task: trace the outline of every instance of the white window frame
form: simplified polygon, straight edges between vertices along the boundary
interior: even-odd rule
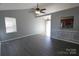
[[[6,33],[10,33],[17,32],[16,22],[16,18],[12,17],[5,17],[5,23]]]

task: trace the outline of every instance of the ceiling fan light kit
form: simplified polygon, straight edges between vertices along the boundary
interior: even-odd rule
[[[35,13],[38,15],[40,15],[41,14],[39,10],[38,12],[36,9]]]
[[[37,2],[37,7],[35,9],[35,14],[38,15],[39,15],[46,12],[43,11],[46,10],[45,8],[41,9],[38,7],[38,3]]]

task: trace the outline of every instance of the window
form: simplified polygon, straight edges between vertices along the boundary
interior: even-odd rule
[[[16,18],[10,17],[5,17],[5,21],[6,33],[8,33],[17,32],[16,25]]]

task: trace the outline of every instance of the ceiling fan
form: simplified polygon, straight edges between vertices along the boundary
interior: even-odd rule
[[[45,10],[45,8],[40,9],[42,8],[39,8],[39,4],[37,2],[37,7],[36,8],[32,8],[32,12],[33,12],[37,15],[39,15],[45,13],[46,8]]]

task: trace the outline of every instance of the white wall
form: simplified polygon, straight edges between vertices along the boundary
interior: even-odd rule
[[[39,34],[43,32],[44,30],[44,19],[43,21],[41,17],[37,18],[36,18],[34,14],[29,12],[29,10],[9,10],[7,11],[0,11],[0,39],[1,41],[6,40],[7,40],[19,37],[31,35]],[[7,17],[12,17],[16,18],[17,30],[17,32],[13,33],[8,33],[7,35],[5,27],[4,19],[5,15]]]
[[[1,41],[0,43],[0,57],[1,55]]]

